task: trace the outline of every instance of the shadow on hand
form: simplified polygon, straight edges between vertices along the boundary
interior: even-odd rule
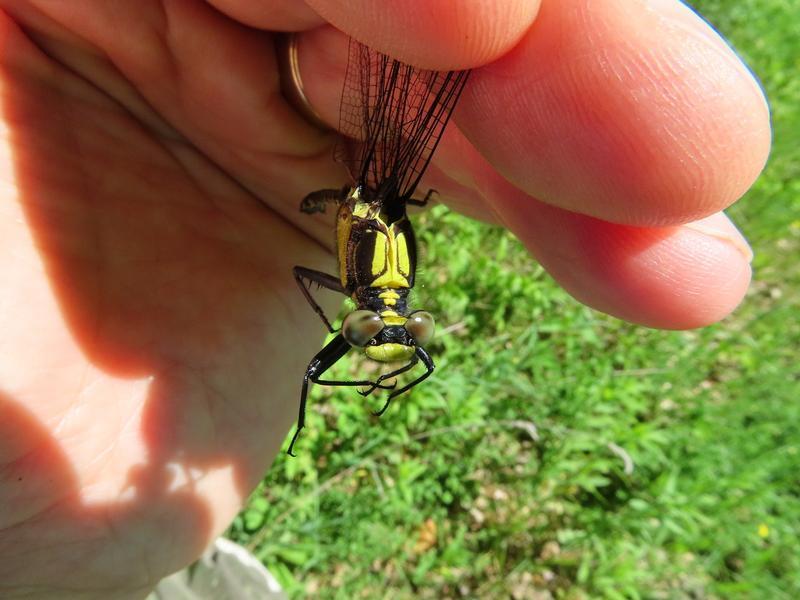
[[[143,543],[149,533],[156,539],[174,525],[168,521],[177,517],[191,525],[181,543],[183,552],[202,552],[212,517],[207,505],[188,490],[166,494],[160,486],[138,486],[124,501],[86,504],[82,498],[82,487],[78,475],[50,431],[18,403],[0,394],[0,421],[1,427],[0,462],[3,466],[0,479],[0,554],[0,589],[13,590],[19,597],[28,593],[33,597],[47,597],[48,591],[70,589],[147,591],[153,582],[152,575],[181,567],[176,555],[150,549]],[[148,507],[158,507],[158,518],[154,521],[146,512]],[[176,542],[162,537],[159,542],[169,549]]]
[[[3,63],[3,116],[8,125],[17,197],[44,271],[50,293],[56,298],[62,324],[88,367],[116,381],[149,381],[145,402],[127,420],[138,423],[144,452],[129,457],[125,487],[105,502],[86,500],[84,474],[55,433],[60,414],[44,420],[19,398],[0,398],[0,522],[0,580],[4,584],[77,589],[146,589],[164,575],[190,562],[227,522],[261,476],[293,419],[299,380],[285,374],[300,373],[319,342],[320,325],[310,319],[289,275],[295,261],[313,265],[326,257],[322,249],[309,249],[302,235],[263,208],[183,140],[150,132],[112,99],[31,47]],[[93,421],[84,414],[86,440],[112,426],[99,415]],[[42,364],[32,365],[46,379],[48,363],[61,349],[44,347]]]

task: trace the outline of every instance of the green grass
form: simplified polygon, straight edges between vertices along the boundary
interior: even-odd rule
[[[438,362],[437,374],[377,421],[353,391],[316,387],[297,459],[279,458],[228,533],[253,550],[294,596],[350,598],[532,597],[533,589],[561,598],[800,598],[800,390],[797,357],[800,344],[800,152],[796,137],[800,129],[800,29],[792,0],[705,0],[695,5],[731,40],[765,84],[773,109],[776,146],[767,170],[746,198],[729,212],[748,235],[755,250],[755,281],[743,306],[724,323],[694,332],[660,332],[632,326],[580,306],[553,283],[510,236],[439,209],[425,215],[419,228],[425,253],[417,304],[447,318],[432,351]],[[368,368],[368,364],[350,359],[337,368],[340,375]],[[488,260],[481,248],[497,248],[498,259]],[[626,471],[623,450],[635,467]]]

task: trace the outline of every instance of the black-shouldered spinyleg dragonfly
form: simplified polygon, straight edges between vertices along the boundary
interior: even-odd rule
[[[432,374],[435,364],[425,348],[434,333],[434,317],[428,312],[408,308],[408,296],[415,282],[417,251],[414,232],[406,212],[407,205],[425,205],[430,193],[422,201],[412,197],[440,139],[468,77],[468,71],[430,71],[409,66],[351,39],[340,112],[340,139],[334,155],[346,165],[354,182],[340,190],[320,190],[307,195],[300,204],[304,213],[324,212],[328,204],[337,204],[336,243],[339,273],[334,275],[298,266],[293,273],[305,298],[335,337],[310,361],[303,378],[297,427],[288,450],[289,455],[304,425],[309,382],[333,386],[364,386],[363,397],[378,389],[392,390],[378,415],[384,414],[392,399],[414,387]],[[342,381],[321,379],[322,375],[352,348],[362,349],[368,358],[381,362],[404,362],[402,366],[373,380]],[[338,333],[310,292],[311,283],[342,293],[353,300],[357,308],[345,316]],[[426,371],[400,388],[383,382],[411,370],[420,360]]]

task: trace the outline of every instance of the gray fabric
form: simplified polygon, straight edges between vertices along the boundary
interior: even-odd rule
[[[250,553],[244,548],[224,538],[219,538],[203,555],[198,561],[189,567],[161,581],[148,600],[288,600],[278,583],[265,567]]]

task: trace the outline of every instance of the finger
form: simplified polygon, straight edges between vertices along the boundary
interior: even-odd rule
[[[459,126],[494,167],[522,190],[552,205],[611,221],[639,225],[655,225],[685,222],[719,211],[743,195],[764,166],[770,143],[769,113],[762,92],[749,71],[719,36],[696,14],[676,0],[624,1],[565,0],[544,2],[538,18],[519,45],[501,59],[474,72],[460,104]]]
[[[270,2],[247,0],[209,0],[209,3],[228,16],[252,27],[275,31],[301,31],[311,29],[324,23],[323,19],[302,0],[274,0]]]
[[[373,48],[416,66],[432,69],[446,70],[472,67],[496,59],[515,45],[534,20],[539,7],[539,0],[509,0],[505,2],[453,2],[449,0],[395,0],[391,2],[375,2],[368,0],[307,0],[307,4],[337,28]]]
[[[725,215],[720,213],[699,221],[676,227],[645,228],[613,224],[553,207],[528,197],[494,173],[456,129],[447,133],[448,143],[440,156],[440,166],[432,166],[424,182],[438,191],[437,198],[468,216],[492,223],[503,224],[516,234],[553,277],[578,300],[601,311],[635,323],[666,329],[686,329],[706,325],[724,318],[741,302],[750,281],[752,252],[742,236]],[[479,186],[482,194],[463,184],[471,171],[486,174]]]
[[[634,323],[665,329],[685,329],[703,326],[718,321],[730,313],[741,301],[749,285],[751,252],[745,240],[723,213],[683,225],[659,228],[638,227],[611,223],[558,208],[534,200],[498,178],[492,194],[499,199],[496,213],[521,240],[554,278],[579,301],[599,310]]]
[[[764,166],[770,143],[769,115],[761,90],[740,60],[700,18],[677,2],[668,0],[646,3],[607,2],[600,5],[583,0],[544,4],[537,21],[514,50],[494,63],[473,72],[456,116],[458,124],[495,168],[524,191],[551,204],[611,221],[640,225],[659,225],[686,222],[719,211],[741,196]],[[338,102],[346,60],[346,43],[339,33],[323,27],[300,38],[300,65],[309,100],[330,125],[338,123]],[[448,153],[445,139],[435,160]]]

